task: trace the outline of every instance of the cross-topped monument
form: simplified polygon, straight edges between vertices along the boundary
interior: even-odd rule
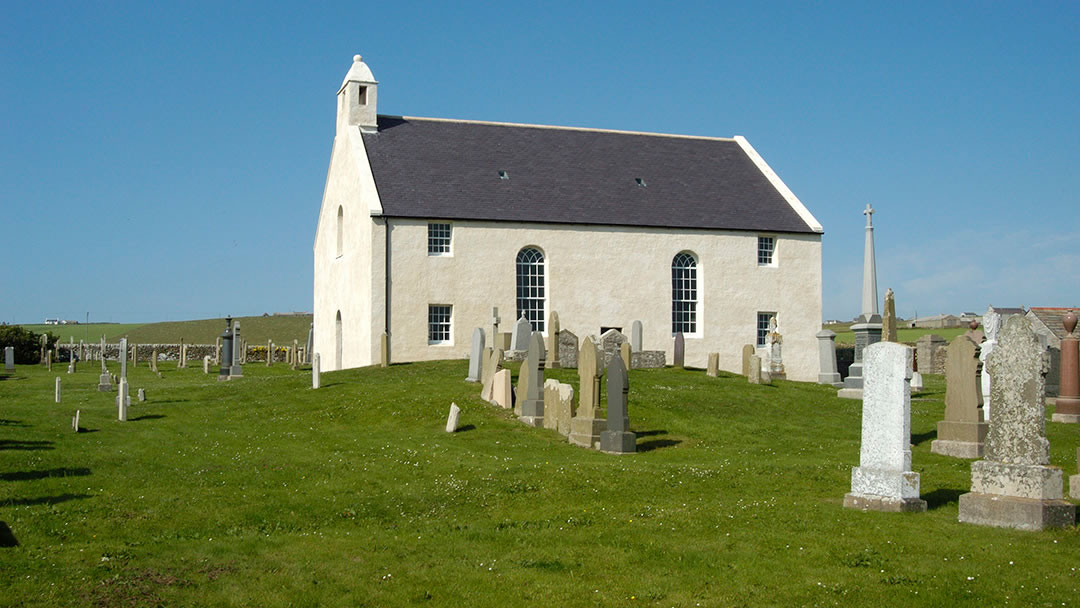
[[[868,203],[862,213],[866,216],[863,278],[861,312],[856,323],[851,326],[856,336],[855,361],[849,369],[849,375],[844,381],[844,387],[837,392],[839,397],[861,399],[863,382],[862,373],[862,353],[865,348],[881,340],[882,330],[882,323],[877,299],[876,264],[874,248],[872,216],[875,211]]]

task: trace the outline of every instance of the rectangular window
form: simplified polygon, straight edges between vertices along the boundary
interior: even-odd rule
[[[451,321],[452,305],[429,305],[429,344],[446,344],[450,343],[451,333]]]
[[[443,256],[450,255],[451,235],[451,225],[448,223],[428,223],[428,256]]]
[[[757,338],[756,342],[757,346],[765,346],[766,342],[766,338],[769,332],[769,325],[772,317],[776,316],[776,312],[759,312],[757,315]]]
[[[770,266],[774,265],[774,257],[775,241],[774,237],[768,236],[758,236],[758,265],[766,266]]]

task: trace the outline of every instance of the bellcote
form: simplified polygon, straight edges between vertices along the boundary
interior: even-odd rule
[[[377,128],[377,82],[368,66],[363,62],[360,55],[354,55],[353,63],[344,80],[338,92],[338,129],[351,126],[359,126],[363,132],[375,132]]]

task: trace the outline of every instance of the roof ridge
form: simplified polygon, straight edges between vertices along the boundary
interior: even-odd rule
[[[379,114],[379,117],[396,118],[404,120],[414,120],[499,126],[575,131],[646,136],[714,141],[735,142],[735,137],[719,137],[636,131],[553,125],[544,125],[525,123],[519,123],[458,119],[388,115]]]

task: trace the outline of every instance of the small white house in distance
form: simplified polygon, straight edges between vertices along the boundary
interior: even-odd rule
[[[770,317],[777,317],[788,379],[815,381],[819,370],[816,334],[821,328],[821,225],[743,137],[721,138],[380,115],[376,112],[378,81],[357,55],[337,94],[337,127],[314,245],[314,351],[321,354],[323,369],[335,370],[379,363],[381,333],[388,333],[391,361],[401,362],[465,357],[476,326],[490,333],[492,307],[498,307],[504,332],[523,314],[544,335],[549,312],[558,311],[562,327],[583,338],[616,326],[628,335],[634,320],[643,321],[643,348],[664,351],[672,362],[674,333],[684,332],[686,365],[705,367],[709,352],[718,352],[722,369],[740,371],[743,344],[764,343]]]

